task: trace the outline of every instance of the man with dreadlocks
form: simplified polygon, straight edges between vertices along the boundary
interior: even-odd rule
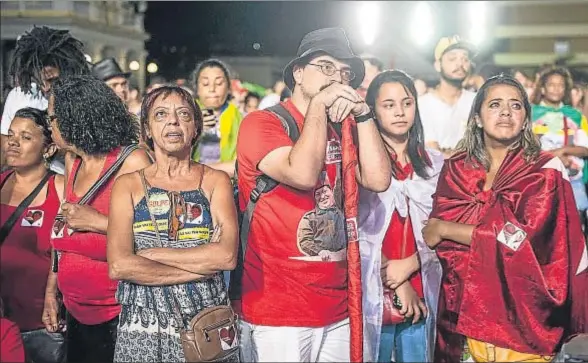
[[[34,27],[30,32],[26,32],[18,39],[9,73],[16,87],[8,94],[0,125],[0,146],[3,147],[5,138],[15,113],[21,108],[32,107],[45,110],[47,106],[46,96],[51,88],[51,83],[61,76],[89,74],[90,70],[83,51],[83,43],[71,35],[68,30],[62,30],[50,28],[44,27]],[[59,165],[52,165],[52,168],[59,172],[63,172],[63,167]]]

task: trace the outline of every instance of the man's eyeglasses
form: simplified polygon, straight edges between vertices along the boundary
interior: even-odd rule
[[[355,73],[349,69],[340,69],[336,68],[333,64],[329,63],[318,64],[308,63],[308,65],[319,67],[322,73],[328,76],[331,76],[338,72],[341,74],[341,78],[345,81],[349,82],[355,78]]]

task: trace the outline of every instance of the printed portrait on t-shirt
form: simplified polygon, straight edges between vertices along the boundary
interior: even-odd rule
[[[198,224],[202,224],[203,220],[203,212],[202,207],[200,204],[192,203],[187,203],[186,212],[186,224],[190,224],[194,225]]]
[[[23,218],[21,222],[21,226],[26,227],[40,227],[43,225],[44,213],[42,210],[29,210]]]
[[[335,176],[335,182],[332,186],[327,172],[323,172],[317,186],[314,191],[315,208],[304,215],[299,223],[297,235],[297,241],[299,250],[305,256],[296,258],[297,259],[312,261],[341,261],[346,259],[346,245],[347,241],[345,233],[345,218],[340,204],[338,203],[337,192],[340,194],[341,184],[340,178]]]

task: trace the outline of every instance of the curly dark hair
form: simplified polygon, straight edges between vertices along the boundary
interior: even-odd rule
[[[39,85],[43,84],[41,75],[44,67],[49,66],[56,67],[60,71],[60,76],[79,75],[89,74],[90,70],[88,62],[86,61],[83,49],[83,43],[71,35],[68,30],[60,30],[42,26],[44,27],[35,27],[30,31],[21,36],[17,42],[9,72],[16,85],[20,86],[25,93],[31,92],[31,82],[35,82]]]
[[[550,77],[554,75],[560,75],[564,80],[565,84],[565,88],[564,95],[562,101],[565,105],[571,105],[571,91],[573,87],[573,80],[571,74],[567,68],[551,66],[542,70],[539,76],[539,78],[534,90],[533,97],[531,101],[532,104],[540,104],[543,98],[543,95],[541,91],[545,86]]]
[[[44,141],[45,145],[51,145],[52,141],[51,131],[48,123],[47,122],[47,112],[45,111],[30,107],[26,107],[18,110],[15,114],[14,118],[20,118],[29,119],[33,121],[42,131],[44,137]]]
[[[102,81],[97,79],[90,75],[72,76],[60,78],[53,84],[51,94],[53,98],[54,111],[58,128],[65,142],[89,155],[95,155],[106,154],[118,147],[132,144],[138,142],[139,129],[137,123],[118,96]]]
[[[176,94],[182,97],[182,98],[188,105],[192,109],[194,122],[196,129],[196,134],[192,144],[194,147],[201,134],[203,126],[203,115],[199,106],[195,103],[194,99],[190,93],[181,87],[177,86],[163,86],[152,91],[146,95],[142,103],[140,116],[141,124],[141,134],[142,138],[152,151],[154,147],[153,140],[147,137],[147,130],[149,126],[149,114],[156,100],[161,96],[165,99],[172,94]]]

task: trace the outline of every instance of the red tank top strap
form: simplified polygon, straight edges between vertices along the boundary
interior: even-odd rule
[[[77,156],[73,163],[72,168],[68,176],[65,199],[68,201],[77,201],[83,197],[77,197],[73,191],[73,185],[80,167],[82,159]],[[122,148],[118,147],[108,153],[102,169],[98,177],[99,178],[115,163],[119,155]]]
[[[65,200],[70,200],[74,198],[73,189],[73,184],[79,168],[81,164],[81,158],[77,157],[76,157],[74,161],[71,169],[68,174],[68,178],[65,193]]]
[[[4,185],[4,184],[8,178],[14,171],[10,170],[9,170],[7,171],[6,171],[1,174],[0,175],[0,191]]]
[[[58,206],[60,203],[58,194],[55,183],[55,175],[53,175],[48,181],[48,187],[46,201],[45,203],[50,202],[57,201]]]

